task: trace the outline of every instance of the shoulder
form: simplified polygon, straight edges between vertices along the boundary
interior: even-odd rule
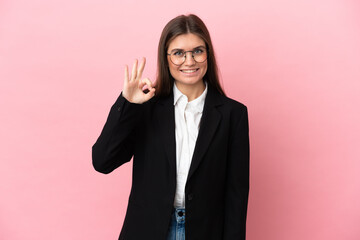
[[[226,96],[222,95],[219,94],[219,99],[221,99],[222,104],[220,104],[217,108],[221,115],[223,120],[222,122],[226,125],[230,127],[230,131],[235,132],[240,126],[244,126],[248,125],[248,113],[247,106],[241,102],[238,101]]]
[[[243,114],[247,115],[247,106],[241,102],[238,101],[229,97],[222,95],[220,95],[220,98],[222,102],[222,104],[221,106],[224,110],[225,111],[229,113],[233,116],[241,117],[245,115]]]
[[[249,127],[249,123],[248,110],[246,105],[241,102],[238,101],[223,95],[221,97],[223,104],[220,109],[218,108],[222,115],[224,120],[225,125],[227,123],[230,128],[231,136],[235,135],[234,134],[244,130],[248,132]]]
[[[242,110],[246,110],[247,109],[246,105],[241,102],[238,101],[229,97],[222,95],[221,94],[221,98],[225,106],[227,106],[231,108]]]

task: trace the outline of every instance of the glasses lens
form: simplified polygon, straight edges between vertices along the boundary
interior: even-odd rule
[[[185,62],[186,56],[186,52],[182,51],[175,51],[170,54],[170,59],[173,64],[177,65],[181,65]],[[201,63],[207,60],[207,53],[206,49],[196,49],[198,50],[191,51],[192,56],[195,62]]]
[[[195,50],[193,53],[194,60],[199,63],[200,63],[204,62],[207,58],[207,54],[206,50],[200,49],[202,50]]]
[[[185,56],[184,58],[185,53],[181,51],[176,51],[178,52],[173,52],[171,55],[171,60],[174,64],[179,65],[180,65],[184,62],[185,58]]]

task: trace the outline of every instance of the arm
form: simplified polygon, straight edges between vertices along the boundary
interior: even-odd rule
[[[224,233],[223,240],[245,240],[246,236],[246,221],[249,187],[249,137],[248,118],[247,109],[245,108],[240,120],[235,129],[236,129],[230,141],[229,150],[229,154],[227,170],[227,180],[225,200]]]
[[[92,162],[95,169],[96,170],[103,173],[109,173],[126,162],[130,161],[133,154],[135,141],[135,128],[141,118],[141,104],[136,104],[128,102],[121,94],[118,98],[113,106],[112,106],[106,122],[100,135],[96,142],[92,148]]]
[[[152,83],[148,78],[141,79],[145,64],[145,57],[138,68],[138,61],[136,60],[133,66],[131,76],[130,78],[128,68],[126,65],[125,69],[124,84],[123,91],[111,109],[104,127],[98,139],[92,149],[92,162],[95,169],[100,172],[105,173],[109,173],[124,163],[129,161],[133,155],[136,137],[136,127],[142,119],[142,103],[143,103],[151,99],[155,94],[155,88],[152,87]],[[146,85],[148,92],[146,93],[142,90]]]

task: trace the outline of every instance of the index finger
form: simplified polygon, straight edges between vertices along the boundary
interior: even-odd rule
[[[146,63],[146,59],[147,58],[143,57],[139,67],[138,70],[137,74],[137,78],[141,78],[143,71]]]

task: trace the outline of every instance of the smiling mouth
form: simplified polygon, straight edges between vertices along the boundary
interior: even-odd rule
[[[179,70],[184,73],[191,73],[195,72],[199,70],[199,68],[195,69],[191,69],[183,70]]]

